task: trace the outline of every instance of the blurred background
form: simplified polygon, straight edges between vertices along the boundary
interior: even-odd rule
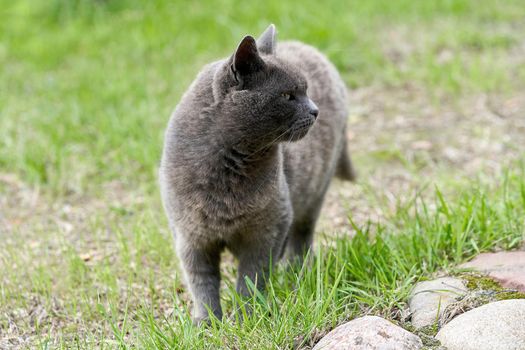
[[[279,40],[300,40],[321,49],[339,69],[350,90],[349,143],[360,178],[358,185],[334,184],[325,207],[319,229],[329,235],[353,233],[347,219],[349,211],[358,223],[385,219],[385,226],[395,226],[395,211],[413,195],[437,184],[450,194],[475,179],[489,181],[522,158],[525,141],[525,3],[521,0],[461,0],[273,1],[256,2],[225,0],[186,1],[92,0],[0,0],[0,307],[0,336],[16,345],[43,335],[60,344],[67,333],[96,338],[113,333],[105,320],[122,318],[123,305],[147,303],[163,316],[186,303],[185,294],[174,300],[171,292],[181,287],[158,194],[156,176],[166,122],[179,99],[204,64],[231,54],[244,34],[259,35],[271,22],[277,26]],[[100,304],[116,307],[100,311]]]
[[[522,86],[525,76],[523,30],[525,19],[525,6],[521,0],[495,1],[448,0],[430,1],[305,1],[300,4],[285,1],[249,2],[218,0],[194,1],[80,0],[21,1],[2,1],[0,12],[1,113],[0,138],[0,166],[33,184],[37,183],[56,192],[82,191],[99,182],[115,179],[134,184],[153,180],[159,157],[162,135],[168,117],[182,93],[205,63],[231,54],[241,38],[247,34],[257,35],[270,23],[276,23],[279,40],[301,40],[319,48],[335,63],[350,88],[385,87],[396,94],[399,90],[419,89],[433,101],[445,95],[451,99],[479,93],[508,93]],[[393,98],[401,103],[414,102],[410,99]],[[373,117],[369,126],[380,128]],[[379,101],[391,98],[375,96]]]

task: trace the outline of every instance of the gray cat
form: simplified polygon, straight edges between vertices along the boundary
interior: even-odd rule
[[[312,244],[314,229],[329,183],[334,175],[350,181],[355,175],[346,149],[345,132],[347,113],[346,88],[333,65],[316,49],[298,42],[287,42],[277,45],[275,41],[275,27],[271,24],[257,41],[251,36],[244,37],[232,56],[205,66],[175,109],[167,128],[160,170],[161,193],[171,229],[175,235],[176,249],[194,302],[193,319],[196,324],[208,318],[208,310],[218,317],[222,317],[219,294],[220,276],[220,253],[227,247],[239,260],[236,292],[242,295],[250,294],[245,278],[250,278],[258,288],[264,288],[264,276],[273,263],[283,256],[300,261]]]

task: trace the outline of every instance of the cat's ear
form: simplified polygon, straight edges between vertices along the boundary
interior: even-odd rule
[[[257,40],[257,46],[259,50],[262,54],[274,54],[275,52],[275,48],[276,44],[275,41],[276,33],[276,29],[274,24],[270,24],[267,28],[260,36]]]
[[[255,40],[252,36],[247,36],[242,39],[234,55],[232,68],[237,79],[237,75],[241,76],[246,75],[257,72],[265,68],[265,64],[258,52]]]

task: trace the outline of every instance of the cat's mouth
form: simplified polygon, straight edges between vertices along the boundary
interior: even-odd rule
[[[305,118],[301,118],[292,125],[289,130],[287,140],[292,142],[297,141],[301,139],[306,136],[311,127],[314,125],[316,118],[310,116]]]

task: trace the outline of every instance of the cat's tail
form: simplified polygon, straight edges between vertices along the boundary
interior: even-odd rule
[[[343,146],[339,155],[339,158],[337,162],[336,171],[335,176],[342,180],[351,181],[355,181],[357,176],[351,160],[347,145],[346,134],[344,132],[345,137],[343,139]]]

